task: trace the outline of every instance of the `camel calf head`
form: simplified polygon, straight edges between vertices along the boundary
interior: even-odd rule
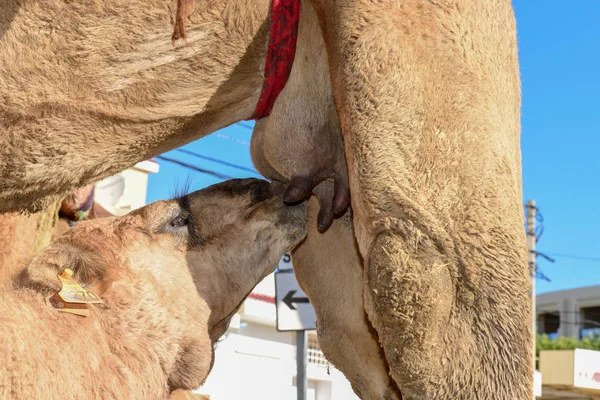
[[[114,398],[161,398],[174,389],[192,389],[202,384],[212,367],[214,343],[225,331],[233,314],[255,285],[275,268],[281,255],[303,239],[306,229],[305,206],[287,207],[282,202],[283,188],[261,180],[248,179],[228,181],[173,200],[156,202],[120,218],[109,218],[82,222],[66,233],[37,255],[21,276],[17,288],[0,297],[0,355],[0,398],[4,389],[23,398],[43,398],[45,393],[60,393],[66,397],[75,390],[78,395],[102,393]],[[48,299],[65,287],[57,275],[67,268],[73,271],[72,279],[79,285],[103,299],[101,304],[88,304],[89,316],[83,317],[56,310]],[[77,371],[80,380],[67,379],[71,371]],[[50,371],[46,365],[70,365]],[[34,376],[36,382],[26,382]],[[11,382],[20,382],[16,388]]]

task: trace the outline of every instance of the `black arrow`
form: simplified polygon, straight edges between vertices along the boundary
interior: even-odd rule
[[[299,297],[295,298],[293,297],[296,292],[296,290],[290,290],[283,299],[283,302],[292,310],[296,310],[296,307],[292,304],[295,303],[310,303],[309,299],[305,297]]]

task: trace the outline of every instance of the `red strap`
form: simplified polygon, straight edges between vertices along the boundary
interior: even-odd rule
[[[271,16],[270,33],[264,75],[263,87],[255,110],[251,117],[246,120],[257,120],[267,116],[271,113],[274,104],[279,94],[284,87],[289,77],[295,56],[300,8],[300,0],[272,0],[271,5]]]

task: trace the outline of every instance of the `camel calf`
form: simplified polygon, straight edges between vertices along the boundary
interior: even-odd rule
[[[123,398],[166,399],[173,390],[195,388],[202,384],[212,367],[214,342],[227,330],[230,319],[246,296],[259,281],[274,269],[281,255],[296,245],[306,234],[305,206],[285,207],[282,201],[283,190],[259,179],[228,181],[174,200],[154,203],[120,218],[108,218],[83,222],[66,233],[37,255],[19,277],[14,289],[0,299],[0,398],[27,399],[69,398],[74,399]],[[102,303],[74,305],[56,300],[56,294],[70,285],[79,285],[86,298],[100,297]],[[81,316],[59,310],[89,314]]]

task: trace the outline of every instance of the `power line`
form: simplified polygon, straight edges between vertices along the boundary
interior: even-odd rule
[[[544,230],[544,220],[543,215],[539,209],[538,207],[538,210],[536,214],[536,220],[539,224],[536,224],[536,233],[535,231],[536,237],[536,242],[539,242],[540,239],[543,234]]]
[[[544,252],[536,251],[535,253],[536,257],[540,256],[551,262],[555,262],[550,256],[561,258],[573,259],[578,260],[591,262],[600,263],[600,257],[586,256],[575,255],[569,254],[549,252]],[[535,209],[536,213],[536,217],[535,219],[537,223],[535,228],[536,244],[540,239],[544,231],[544,219],[538,207],[524,204],[526,211],[525,215],[527,216],[528,208]],[[543,279],[550,280],[545,276],[537,276]]]
[[[233,179],[233,177],[223,174],[210,170],[203,169],[191,164],[187,163],[174,159],[163,156],[156,156],[156,158],[173,163],[192,170],[210,175],[217,178],[224,180]]]
[[[236,124],[252,131],[253,129],[254,128],[250,125],[240,121]]]
[[[525,212],[525,218],[531,210],[535,210],[535,215],[536,225],[535,229],[536,243],[538,242],[543,234],[544,230],[544,220],[543,215],[538,207],[533,205],[524,204]],[[525,225],[527,224],[526,219],[523,224]]]
[[[536,261],[538,256],[540,256],[551,262],[556,261],[541,252],[533,250],[540,239],[544,231],[544,224],[543,226],[544,219],[539,209],[535,204],[535,202],[529,202],[524,204],[525,210],[525,228],[528,238],[530,235],[533,239],[533,243],[528,244],[529,249],[529,253],[533,256],[533,260],[529,260],[530,268],[536,279],[541,279],[551,283],[550,278],[542,272]],[[533,218],[528,222],[528,216],[533,214]],[[532,227],[528,227],[530,223]]]
[[[546,314],[557,315],[557,316],[562,313],[563,314],[568,314],[581,315],[582,312],[586,312],[586,315],[590,315],[594,316],[596,315],[600,315],[600,312],[593,312],[588,310],[591,308],[598,308],[595,306],[591,306],[593,307],[583,307],[580,309],[584,311],[572,311],[567,310],[561,311],[540,311],[540,314]]]
[[[595,262],[600,262],[600,257],[592,257],[575,255],[559,253],[549,252],[544,253],[556,257],[561,258],[565,258],[581,260]]]
[[[203,159],[214,162],[234,168],[256,174],[259,174],[255,169],[242,166],[218,159],[200,154],[183,148],[179,148],[175,150],[192,156],[198,158]]]
[[[596,262],[600,262],[600,257],[595,257],[583,256],[560,253],[548,252],[544,252],[536,251],[535,254],[537,256],[541,256],[551,262],[556,261],[547,256],[549,255],[561,258],[565,258],[581,260],[586,261]],[[544,231],[544,219],[542,214],[537,206],[533,206],[525,204],[523,205],[526,209],[528,208],[535,209],[536,213],[536,217],[535,218],[537,223],[535,228],[536,242],[539,241]]]
[[[225,135],[221,133],[215,133],[216,137],[222,140],[230,141],[235,143],[238,144],[243,145],[247,147],[250,147],[250,143],[239,139],[230,137]]]
[[[536,256],[540,256],[542,257],[548,261],[554,263],[556,260],[550,257],[546,254],[537,251],[533,251],[533,252]]]

